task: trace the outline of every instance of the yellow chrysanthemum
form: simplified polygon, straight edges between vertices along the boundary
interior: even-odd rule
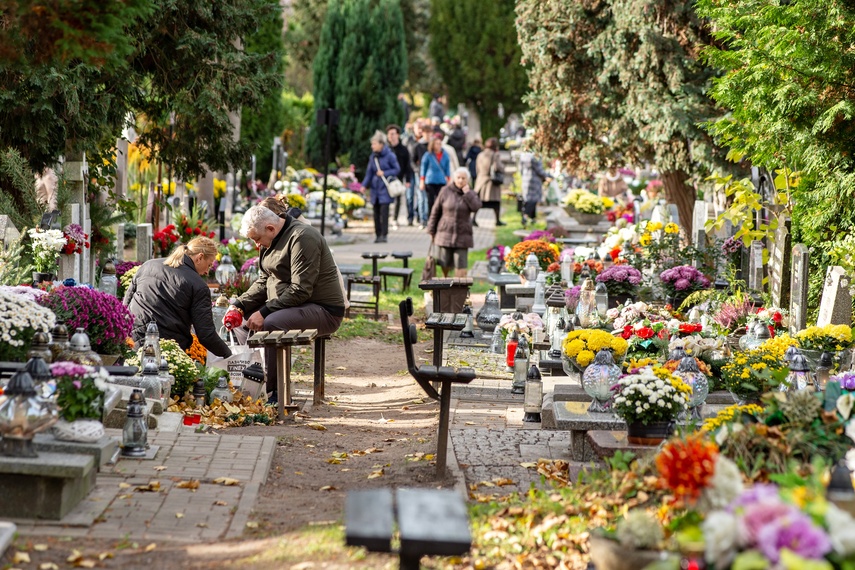
[[[587,350],[583,350],[577,354],[576,359],[577,364],[582,367],[588,366],[594,359],[595,355],[593,351]]]
[[[666,234],[675,234],[679,233],[679,227],[677,224],[673,223],[669,223],[665,226],[664,230]]]
[[[605,208],[608,209],[613,207],[615,203],[614,200],[608,197],[601,197],[602,201]]]
[[[649,233],[645,233],[640,237],[639,242],[642,247],[644,247],[649,246],[652,242],[652,237]]]
[[[645,229],[649,232],[653,232],[661,230],[663,228],[663,224],[661,222],[657,221],[653,221],[648,223]]]
[[[583,340],[577,339],[568,340],[565,340],[564,347],[564,351],[566,356],[570,358],[575,358],[581,351],[585,349],[585,344]]]

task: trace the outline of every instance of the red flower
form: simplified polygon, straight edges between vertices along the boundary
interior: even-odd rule
[[[631,338],[633,334],[632,325],[625,325],[625,326],[620,336],[624,339],[627,340]]]
[[[772,318],[773,322],[777,325],[781,325],[783,317],[781,313],[776,311],[773,315]]]
[[[210,238],[214,238],[215,234],[216,233],[212,231],[208,233],[208,237]]]
[[[645,340],[649,339],[653,337],[655,333],[652,328],[648,327],[642,327],[641,329],[637,330],[635,334],[640,338]]]
[[[202,224],[202,220],[198,220],[196,224],[196,226],[201,226]]]
[[[657,336],[661,339],[666,340],[670,339],[669,338],[669,334],[667,329],[663,327],[659,332]]]
[[[192,229],[188,227],[185,229],[185,233],[188,235],[192,235]]]
[[[609,252],[609,254],[613,262],[619,257],[622,250],[618,245]]]
[[[770,332],[771,337],[774,338],[775,336],[775,326],[773,325],[768,325],[768,328]]]
[[[656,465],[661,479],[665,486],[676,494],[678,498],[697,499],[714,474],[715,460],[718,454],[718,448],[714,443],[707,441],[700,435],[692,435],[685,440],[675,439],[666,443],[656,458]]]
[[[700,323],[681,323],[678,328],[680,333],[689,334],[695,333],[701,331],[703,327]]]
[[[198,227],[193,230],[193,232],[194,234],[199,235],[202,233],[200,229]]]

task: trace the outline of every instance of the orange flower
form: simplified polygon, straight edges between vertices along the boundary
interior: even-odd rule
[[[686,440],[674,439],[666,443],[656,458],[656,465],[662,481],[667,488],[674,492],[677,497],[692,500],[696,500],[707,485],[714,472],[718,448],[714,443],[707,441],[702,435],[690,435]]]
[[[192,359],[197,361],[204,365],[206,363],[207,355],[207,350],[199,341],[196,335],[194,333],[192,336],[193,342],[190,348],[185,351]]]

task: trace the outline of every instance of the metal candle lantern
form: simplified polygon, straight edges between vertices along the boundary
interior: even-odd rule
[[[511,389],[511,394],[523,394],[525,390],[525,386],[528,369],[529,356],[528,347],[528,343],[525,336],[521,336],[516,348],[513,367],[513,381]]]
[[[502,315],[500,307],[499,298],[495,290],[491,289],[485,295],[485,300],[483,305],[476,315],[475,320],[478,326],[483,332],[483,336],[486,337],[488,333],[491,333],[495,331],[501,319]]]
[[[494,249],[491,253],[490,258],[488,262],[488,273],[493,274],[497,274],[501,272],[502,266],[502,262],[498,250]]]
[[[527,281],[531,283],[536,281],[538,274],[540,271],[540,266],[536,256],[533,252],[528,254],[523,271],[523,275]]]
[[[583,283],[580,290],[579,299],[575,313],[579,320],[581,327],[588,328],[594,324],[594,316],[597,311],[597,306],[595,285],[591,279],[586,279]]]
[[[696,305],[688,312],[688,323],[701,323],[701,312]]]
[[[537,277],[535,283],[535,293],[533,305],[531,311],[542,317],[546,311],[546,302],[545,298],[546,284],[546,274],[541,272]]]
[[[69,348],[69,337],[68,330],[62,321],[56,323],[51,332],[51,341],[49,344],[49,348],[52,354],[52,359],[58,361],[58,356],[63,352]]]
[[[145,400],[162,400],[163,396],[163,387],[162,382],[159,376],[159,365],[153,355],[153,350],[149,345],[145,350],[142,365],[142,377],[140,383],[140,387],[143,393]]]
[[[793,357],[800,352],[798,348],[794,346],[789,346],[786,350],[784,354],[784,358],[787,363],[791,362]]]
[[[110,295],[116,296],[118,289],[118,279],[116,276],[116,268],[112,261],[107,261],[104,266],[101,276],[98,289],[103,292]]]
[[[27,354],[28,359],[36,356],[40,357],[47,363],[51,363],[53,360],[53,355],[50,349],[50,335],[45,332],[36,332],[33,336],[31,343],[30,349]],[[38,381],[35,377],[34,380]]]
[[[608,310],[609,301],[608,290],[604,282],[599,282],[595,288],[595,297],[597,313],[604,318]]]
[[[123,431],[122,455],[126,457],[135,457],[137,458],[146,456],[147,436],[147,432],[148,428],[145,416],[142,392],[138,389],[134,389],[127,404],[127,416]]]
[[[507,340],[506,347],[506,364],[509,372],[513,372],[516,352],[520,338],[519,334],[516,327],[510,334]]]
[[[471,301],[467,298],[465,302],[461,313],[466,315],[466,319],[464,327],[461,331],[460,336],[462,338],[474,338],[473,323],[473,318],[471,305]]]
[[[549,358],[554,359],[560,359],[562,352],[562,347],[563,339],[566,334],[564,331],[566,324],[563,317],[559,316],[550,337],[551,345],[548,354]]]
[[[529,369],[525,383],[524,408],[524,422],[541,422],[541,415],[543,399],[543,385],[540,371],[536,365],[532,365]]]
[[[692,395],[688,405],[690,417],[698,420],[702,419],[701,410],[704,402],[709,393],[709,383],[708,378],[699,370],[696,359],[690,356],[685,356],[681,360],[674,374],[683,380],[686,384],[692,388]]]
[[[759,347],[772,337],[767,325],[766,325],[761,322],[757,322],[752,329],[752,336],[745,341],[744,344],[745,350],[752,350]]]
[[[829,352],[825,351],[821,353],[815,373],[815,378],[817,389],[820,391],[825,391],[829,379],[831,374],[831,370],[834,365],[833,354]]]
[[[233,397],[228,385],[228,380],[225,375],[221,375],[217,385],[211,393],[211,400],[219,399],[221,402],[230,403],[233,401]]]
[[[237,273],[236,267],[232,264],[232,260],[230,256],[224,254],[215,272],[215,278],[221,287],[226,284],[231,280],[232,280]]]
[[[49,367],[44,359],[41,356],[35,355],[30,357],[25,366],[24,369],[30,376],[34,383],[39,384],[52,380],[52,375]]]
[[[612,396],[611,388],[616,384],[620,376],[621,370],[614,362],[612,354],[609,350],[600,350],[595,357],[594,362],[586,368],[582,376],[582,384],[584,391],[593,399],[587,411],[594,412],[609,412],[609,406]]]
[[[159,330],[156,321],[153,320],[148,323],[144,339],[144,345],[151,344],[154,348],[156,361],[159,362],[161,355]]]
[[[201,410],[205,406],[207,393],[205,387],[204,380],[200,378],[195,382],[193,390],[193,396],[195,400],[195,404],[196,408]]]
[[[88,335],[85,333],[83,328],[77,328],[75,333],[71,338],[69,348],[57,357],[57,360],[74,362],[78,364],[94,366],[101,366],[102,362],[100,356],[91,349],[90,341]]]
[[[780,387],[784,391],[792,391],[803,390],[811,388],[815,385],[814,379],[805,356],[799,352],[793,356],[789,366],[790,372],[785,383]]]
[[[241,392],[249,396],[254,400],[264,393],[265,379],[265,374],[262,366],[258,363],[252,363],[241,372],[243,379],[241,387]]]
[[[46,430],[58,420],[58,413],[51,403],[39,397],[30,374],[25,371],[18,371],[10,380],[4,391],[7,398],[0,406],[0,432],[2,447],[2,455],[17,457],[37,457],[32,443],[33,437],[36,433]]]
[[[159,371],[159,377],[163,385],[163,392],[164,398],[168,401],[171,396],[171,391],[175,378],[169,371],[168,360],[163,356],[161,356]]]

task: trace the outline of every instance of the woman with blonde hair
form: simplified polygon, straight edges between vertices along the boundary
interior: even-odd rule
[[[200,236],[178,246],[166,259],[153,259],[140,266],[129,287],[124,300],[134,318],[133,339],[138,345],[144,339],[146,327],[151,320],[157,322],[160,338],[175,340],[184,351],[192,346],[191,324],[200,343],[208,350],[220,357],[232,356],[230,349],[217,333],[213,320],[210,290],[202,276],[210,272],[217,255],[217,243],[208,237]]]

